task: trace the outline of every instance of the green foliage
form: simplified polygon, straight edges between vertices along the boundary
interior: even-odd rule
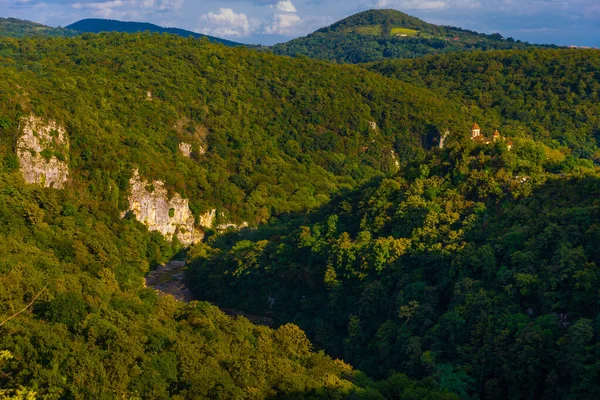
[[[525,49],[533,46],[528,43],[504,38],[498,34],[487,35],[454,27],[433,25],[395,10],[368,10],[354,15],[325,28],[320,29],[308,36],[273,46],[274,54],[295,56],[302,55],[313,58],[343,63],[362,63],[388,59],[411,58],[454,52],[511,49]]]
[[[443,150],[431,151],[423,161],[408,165],[398,177],[379,180],[333,200],[330,204],[276,234],[240,233],[226,243],[214,239],[213,248],[196,257],[189,275],[198,295],[227,307],[240,306],[252,313],[267,312],[279,322],[293,321],[306,330],[314,345],[357,366],[371,376],[383,378],[396,371],[418,380],[428,379],[463,398],[564,398],[600,393],[597,379],[599,344],[597,326],[590,322],[600,314],[598,291],[600,254],[597,250],[600,176],[593,168],[568,174],[553,175],[553,162],[544,156],[547,148],[533,142],[518,142],[510,153],[501,147],[454,140]]]
[[[151,260],[170,258],[174,251],[159,235],[149,235],[141,224],[126,218],[121,220],[115,210],[108,209],[84,191],[60,191],[25,185],[18,173],[2,173],[0,178],[0,356],[0,398],[8,400],[42,398],[212,398],[382,398],[378,388],[407,391],[415,386],[432,397],[438,393],[433,383],[406,381],[405,386],[396,388],[394,382],[374,383],[342,362],[312,351],[312,345],[301,329],[288,323],[276,330],[252,324],[244,317],[230,318],[210,304],[194,302],[187,305],[142,287],[142,278]],[[40,298],[28,309],[29,304],[38,292]]]
[[[15,38],[30,37],[69,37],[77,35],[79,32],[73,30],[62,28],[53,28],[38,23],[11,18],[0,18],[0,37],[11,37]]]
[[[600,133],[600,76],[596,73],[600,68],[600,51],[579,49],[549,50],[532,49],[527,51],[480,52],[476,53],[451,54],[412,60],[376,63],[368,66],[369,69],[403,81],[420,85],[435,90],[442,96],[451,98],[461,102],[468,108],[477,107],[485,117],[495,123],[487,129],[498,128],[504,136],[532,138],[553,148],[567,146],[575,157],[600,160],[599,145]],[[520,146],[518,152],[530,152],[532,157],[539,156],[539,143],[530,143]],[[570,171],[571,167],[565,164],[562,168]]]
[[[87,305],[82,296],[77,293],[71,292],[67,292],[59,295],[48,303],[44,312],[44,317],[48,320],[54,323],[62,323],[73,329],[83,322],[88,313],[87,310]]]
[[[226,222],[257,224],[268,221],[271,216],[317,208],[339,191],[389,172],[392,167],[390,151],[394,147],[402,163],[429,147],[439,131],[449,126],[454,130],[468,130],[468,123],[459,117],[459,106],[444,100],[426,90],[385,78],[357,67],[335,66],[312,60],[292,60],[238,47],[230,48],[188,38],[147,33],[131,35],[113,33],[96,35],[88,34],[70,39],[0,40],[0,113],[10,124],[0,142],[7,149],[5,163],[14,169],[13,156],[20,118],[30,114],[56,120],[65,127],[70,141],[70,150],[57,152],[70,163],[73,186],[91,193],[106,202],[118,202],[121,210],[125,208],[130,172],[138,166],[143,178],[163,181],[170,192],[176,192],[188,199],[196,217],[215,207]],[[205,154],[195,153],[188,159],[177,150],[182,141],[206,150]],[[379,128],[376,133],[368,128],[369,121],[376,121]]]
[[[550,110],[540,106],[548,97],[539,91],[544,70],[531,72],[537,104],[511,116],[509,104],[473,103],[450,82],[429,87],[417,68],[411,84],[389,63],[391,79],[355,66],[338,66],[304,58],[294,59],[167,35],[115,33],[55,39],[0,40],[0,369],[0,396],[27,396],[33,391],[46,398],[457,398],[554,398],[598,396],[598,359],[600,231],[597,214],[600,180],[592,162],[597,133],[594,76],[588,76],[577,94],[560,92],[596,65],[574,53],[575,72],[557,92]],[[183,304],[143,287],[143,275],[181,252],[177,240],[170,244],[126,213],[129,178],[134,167],[148,180],[162,180],[169,191],[186,197],[195,216],[217,207],[219,220],[248,221],[254,229],[212,235],[191,250],[189,280],[198,296],[228,308],[271,317],[279,324],[277,329],[254,325],[242,317],[230,318],[206,302]],[[71,146],[43,155],[68,161],[71,176],[64,191],[25,185],[15,155],[21,118],[31,115],[58,121],[66,129]],[[424,32],[429,28],[419,21],[387,12],[366,14],[336,25],[342,32],[357,26],[381,26],[382,36],[399,26]],[[502,140],[490,146],[464,139],[474,119],[484,126],[506,124],[503,134],[515,141],[511,152]],[[561,136],[553,120],[583,125],[578,134]],[[489,84],[496,92],[526,90],[506,76],[507,83]],[[316,350],[323,349],[361,369],[379,383]],[[444,150],[432,149],[441,131],[451,130]],[[180,142],[190,143],[194,150],[189,158],[178,151]],[[537,124],[528,113],[543,115],[542,109],[553,116]],[[537,52],[511,53],[516,64]],[[473,70],[464,76],[465,86],[478,84]],[[570,103],[577,115],[558,116]]]
[[[213,37],[186,30],[175,28],[166,28],[149,23],[135,22],[128,22],[105,19],[95,19],[92,18],[80,20],[66,27],[69,29],[81,33],[119,32],[133,33],[144,32],[150,32],[174,34],[185,38],[192,37],[199,39],[207,39],[215,43],[220,43],[229,46],[241,46],[241,44],[223,39]]]
[[[382,391],[435,399],[456,397],[438,389],[436,381],[401,378],[376,383],[343,362],[316,351],[304,332],[296,325],[284,324],[277,329],[253,325],[244,317],[231,318],[206,302],[183,304],[143,286],[143,276],[154,267],[174,257],[180,250],[178,242],[168,243],[157,232],[151,233],[129,213],[123,216],[131,171],[136,166],[145,177],[164,181],[169,190],[187,198],[196,216],[215,206],[232,218],[257,223],[287,212],[315,209],[340,190],[388,172],[380,154],[395,140],[422,142],[421,153],[428,145],[426,138],[435,126],[458,125],[445,102],[423,91],[360,69],[330,66],[312,60],[294,60],[177,37],[145,34],[106,34],[57,39],[0,40],[0,113],[3,119],[0,141],[0,395],[4,398],[69,398],[98,399],[121,398],[382,398]],[[66,190],[46,189],[23,182],[15,155],[21,119],[33,114],[65,126],[70,145],[63,155],[71,170]],[[238,275],[247,275],[260,268],[254,253],[267,250],[267,241],[247,241],[235,246]],[[188,158],[178,153],[173,137],[208,151]],[[368,130],[369,120],[382,120],[378,134]],[[330,219],[326,235],[337,236],[335,217]],[[190,254],[202,254],[204,244]],[[338,154],[334,163],[329,160],[332,153]],[[368,144],[373,152],[360,150]]]

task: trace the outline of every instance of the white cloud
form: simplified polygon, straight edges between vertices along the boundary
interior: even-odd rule
[[[289,0],[282,0],[277,3],[274,7],[278,12],[295,13],[297,12],[297,10],[293,3]]]
[[[264,33],[270,35],[286,35],[290,36],[298,33],[296,31],[302,20],[298,15],[292,14],[275,14],[272,21],[264,25]]]
[[[150,8],[157,11],[175,11],[180,9],[183,3],[183,0],[142,0],[142,6]]]
[[[451,8],[455,9],[474,8],[479,8],[481,5],[479,0],[378,0],[375,5],[377,8],[396,8],[400,10],[427,10],[431,11],[440,10]]]
[[[247,15],[242,13],[236,13],[230,8],[221,8],[218,13],[210,12],[202,16],[200,19],[203,26],[196,29],[200,32],[206,34],[218,36],[248,36],[253,32],[253,28]]]
[[[106,18],[141,18],[146,17],[156,12],[160,13],[165,12],[177,12],[183,4],[183,0],[107,0],[109,1],[89,2],[76,2],[71,4],[71,8],[78,10],[90,10],[94,16]]]
[[[270,8],[276,11],[268,20],[263,23],[262,33],[269,35],[281,35],[290,36],[304,34],[304,19],[297,15],[297,10],[291,0],[281,0],[275,5],[270,6]]]

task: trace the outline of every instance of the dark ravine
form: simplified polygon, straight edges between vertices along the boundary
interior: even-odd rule
[[[173,296],[176,300],[188,303],[195,300],[201,300],[194,296],[190,289],[186,286],[185,279],[186,261],[182,260],[171,260],[163,266],[158,267],[147,275],[145,279],[146,286],[153,288],[164,295],[168,295]],[[219,308],[226,314],[233,317],[238,316],[243,316],[255,324],[272,327],[275,325],[272,318],[265,316],[249,315],[239,310],[223,308]]]
[[[145,279],[146,285],[153,288],[166,295],[171,295],[177,300],[187,302],[194,300],[194,297],[185,284],[184,279],[186,264],[185,260],[171,260],[166,265],[158,267],[147,275]]]

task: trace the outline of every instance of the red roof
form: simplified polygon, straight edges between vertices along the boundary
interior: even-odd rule
[[[472,130],[480,130],[480,128],[477,123],[474,123],[471,129]]]
[[[496,136],[494,137],[500,136],[500,134],[498,130],[496,129],[493,134],[493,136]]]

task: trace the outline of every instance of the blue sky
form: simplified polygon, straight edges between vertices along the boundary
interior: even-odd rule
[[[64,26],[83,18],[94,17],[150,22],[164,26],[178,27],[247,43],[271,44],[304,35],[354,13],[373,8],[394,8],[433,23],[457,26],[486,33],[498,33],[531,42],[600,47],[600,0],[89,0],[0,0],[0,16],[27,19],[53,26]]]

